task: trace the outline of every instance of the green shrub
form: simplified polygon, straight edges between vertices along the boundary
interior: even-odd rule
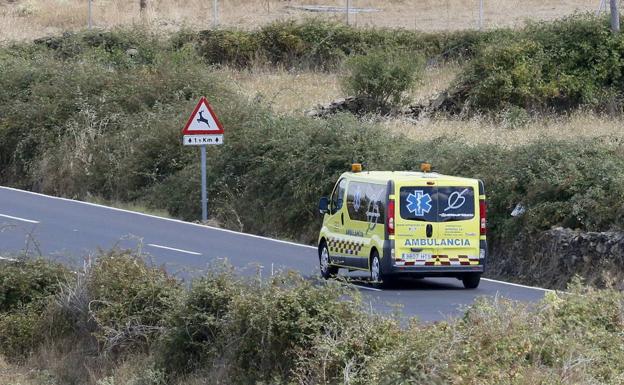
[[[0,354],[13,362],[21,361],[30,355],[36,348],[42,344],[45,337],[43,334],[44,326],[40,317],[43,306],[42,303],[33,303],[15,308],[8,312],[0,313]]]
[[[203,368],[214,372],[234,383],[247,383],[288,378],[298,365],[298,355],[309,350],[317,337],[329,330],[347,323],[357,323],[362,319],[356,294],[337,285],[320,286],[295,274],[279,274],[264,280],[239,278],[232,270],[213,273],[194,282],[187,300],[180,310],[176,324],[167,338],[162,352],[163,360],[169,372],[179,374]],[[341,300],[346,295],[352,296],[353,302]]]
[[[582,105],[610,112],[622,111],[622,87],[624,83],[622,66],[624,39],[621,35],[611,33],[608,21],[589,15],[575,15],[570,17],[552,22],[534,23],[512,35],[507,34],[482,42],[476,52],[474,58],[460,76],[454,87],[463,91],[458,102],[475,112],[498,111],[514,106],[534,112],[565,111]]]
[[[343,23],[314,19],[300,21],[282,21],[269,24],[256,31],[225,30],[215,31],[208,30],[195,34],[183,31],[174,37],[175,46],[181,46],[192,41],[199,53],[210,63],[243,66],[249,66],[254,59],[265,60],[270,63],[288,68],[306,68],[330,70],[339,66],[346,57],[356,54],[364,54],[371,50],[380,49],[403,51],[414,56],[422,56],[438,60],[451,60],[460,61],[471,58],[481,42],[491,40],[496,36],[514,34],[509,30],[499,30],[483,33],[471,31],[428,33],[397,29],[370,29],[347,26]]]
[[[208,30],[200,32],[195,40],[197,44],[197,48],[207,60],[211,64],[227,64],[239,67],[246,67],[252,65],[253,61],[261,48],[257,36],[246,32],[233,30]]]
[[[26,259],[15,261],[0,261],[0,354],[14,362],[21,361],[26,358],[42,344],[49,335],[50,327],[46,323],[48,319],[45,315],[47,307],[62,290],[67,285],[71,284],[75,279],[75,275],[67,268],[61,264],[42,259]]]
[[[89,312],[97,327],[95,335],[103,344],[104,348],[109,351],[121,351],[128,348],[149,346],[165,329],[170,324],[173,313],[182,297],[182,289],[179,281],[168,275],[164,270],[149,266],[142,260],[131,254],[113,251],[107,255],[100,257],[87,275],[87,288],[90,301]]]
[[[109,352],[87,349],[80,334],[57,335],[49,333],[49,318],[40,316],[58,305],[58,301],[31,302],[0,314],[0,353],[15,362],[26,362],[30,355],[37,369],[49,374],[48,381],[56,383],[140,384],[191,383],[294,383],[411,384],[526,385],[538,383],[569,385],[578,384],[621,384],[624,371],[624,294],[617,290],[600,290],[584,287],[577,278],[564,293],[547,293],[541,302],[529,304],[514,302],[499,297],[478,299],[461,317],[434,323],[401,322],[397,319],[368,313],[357,292],[338,282],[316,282],[293,273],[282,273],[266,278],[242,276],[227,265],[214,265],[206,276],[196,278],[189,288],[183,288],[180,282],[126,254],[113,252],[101,257],[89,274],[83,276],[92,296],[93,317],[110,325],[149,324],[159,326],[158,337],[146,340],[152,354],[128,350],[122,360],[111,358]],[[103,328],[90,332],[97,337]]]
[[[364,162],[367,169],[417,169],[421,160],[430,159],[440,172],[484,179],[489,198],[491,234],[503,240],[512,240],[518,231],[533,232],[560,225],[587,230],[602,230],[624,227],[621,210],[613,210],[623,193],[620,179],[623,154],[618,144],[543,142],[511,149],[485,145],[471,146],[445,138],[429,141],[425,136],[419,141],[391,135],[378,126],[342,114],[323,121],[295,116],[278,116],[261,103],[244,100],[212,73],[185,41],[174,51],[169,43],[159,42],[152,61],[119,65],[117,49],[85,46],[78,56],[60,59],[49,48],[25,46],[1,50],[0,61],[7,74],[0,79],[0,170],[2,182],[54,194],[82,198],[91,195],[122,201],[142,200],[155,208],[165,208],[175,216],[191,220],[199,218],[199,204],[189,197],[199,197],[197,150],[180,146],[179,131],[199,95],[206,94],[227,129],[226,144],[208,151],[211,216],[229,228],[310,242],[315,240],[320,222],[316,208],[319,196],[328,194],[338,176],[354,161]],[[506,104],[511,128],[528,119],[523,107]],[[522,218],[510,218],[509,213],[521,201],[529,210]],[[529,82],[530,93],[515,96],[515,104],[537,89]],[[524,61],[510,56],[506,60],[515,65]],[[348,33],[337,27],[336,37]],[[43,122],[33,128],[31,121]],[[513,50],[511,45],[499,48]],[[25,108],[32,104],[41,108]]]
[[[421,78],[424,67],[422,59],[409,56],[401,53],[384,50],[376,50],[360,56],[353,56],[348,59],[345,64],[348,74],[343,78],[342,85],[344,93],[372,101],[372,107],[381,111],[386,111],[394,107],[400,107],[405,101],[405,93],[414,86],[415,82]]]
[[[0,57],[5,74],[0,81],[3,87],[0,93],[0,144],[1,178],[22,187],[37,186],[40,191],[73,197],[83,197],[90,194],[113,200],[128,200],[136,198],[142,191],[190,162],[186,158],[177,164],[172,158],[193,157],[179,145],[177,136],[184,121],[183,111],[189,111],[201,93],[214,102],[226,99],[229,104],[239,98],[224,87],[222,82],[210,73],[191,48],[169,51],[165,43],[157,40],[152,48],[156,53],[153,60],[143,62],[126,55],[124,50],[112,48],[110,52],[100,47],[86,47],[75,57],[59,59],[54,51],[41,48],[34,53],[13,50]],[[23,107],[31,104],[41,105],[36,109]],[[41,122],[35,127],[31,126],[33,121]],[[150,34],[145,40],[154,39]]]
[[[73,276],[67,268],[60,264],[41,259],[27,260],[14,262],[0,261],[0,313],[11,311],[16,308],[34,303],[36,304],[58,292],[62,285],[72,280]]]
[[[0,65],[5,76],[0,77],[0,179],[1,183],[79,199],[93,195],[120,201],[144,201],[154,208],[164,208],[177,217],[195,221],[199,216],[199,159],[196,149],[181,147],[179,131],[200,94],[208,97],[227,130],[226,144],[208,150],[211,215],[226,227],[271,236],[314,242],[321,222],[316,207],[319,196],[329,194],[338,176],[354,161],[364,162],[366,170],[414,170],[423,159],[432,161],[438,172],[484,179],[488,196],[492,244],[512,241],[522,232],[530,234],[558,225],[594,231],[624,228],[624,214],[619,208],[624,194],[623,179],[624,153],[619,143],[544,141],[511,149],[487,145],[469,145],[447,138],[413,140],[386,132],[381,126],[343,114],[324,120],[276,114],[260,102],[247,100],[216,76],[194,49],[203,39],[185,31],[169,41],[139,30],[120,30],[100,35],[87,32],[61,37],[59,43],[23,44],[0,48]],[[537,95],[548,105],[551,85],[567,77],[551,78],[554,52],[573,54],[585,75],[591,68],[581,54],[584,45],[564,36],[555,40],[548,36],[570,32],[578,42],[597,22],[573,19],[557,22],[551,28],[540,24],[530,27],[513,41],[509,33],[499,38],[467,32],[412,40],[410,31],[362,30],[331,24],[287,23],[268,26],[253,40],[271,61],[303,60],[309,49],[294,50],[295,58],[284,56],[288,46],[323,41],[319,49],[323,57],[358,54],[378,43],[406,47],[402,52],[438,52],[451,43],[460,50],[474,49],[478,41],[497,41],[497,48],[486,44],[471,68],[481,68],[486,75],[473,102],[494,110],[501,99],[510,128],[520,126],[530,117],[532,96]],[[618,79],[615,67],[601,66],[600,79]],[[527,206],[527,214],[517,219],[509,215],[518,202]],[[618,41],[609,34],[596,49],[616,54],[603,47]],[[574,74],[572,62],[564,62],[560,68]],[[125,322],[115,318],[108,326],[116,328]],[[127,47],[138,49],[139,56],[126,54]],[[234,42],[224,50],[234,53],[238,43]],[[486,95],[499,92],[496,103]],[[341,53],[330,51],[335,41]]]

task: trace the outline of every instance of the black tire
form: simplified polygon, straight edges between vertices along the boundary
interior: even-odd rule
[[[481,274],[479,273],[470,273],[468,274],[467,274],[462,277],[462,281],[465,289],[475,289],[479,286]]]
[[[371,254],[370,265],[370,276],[372,284],[377,288],[381,288],[388,283],[388,277],[383,274],[381,265],[381,261],[378,253],[375,249]]]
[[[338,267],[330,265],[330,261],[329,252],[327,246],[324,241],[319,248],[319,260],[321,276],[325,279],[333,278],[337,275],[338,271]]]

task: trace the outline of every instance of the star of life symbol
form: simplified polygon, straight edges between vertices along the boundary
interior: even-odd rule
[[[415,190],[414,193],[410,193],[407,198],[408,205],[406,207],[410,213],[412,213],[416,216],[422,216],[425,214],[430,212],[432,208],[431,202],[432,200],[430,195],[425,193],[421,190]]]

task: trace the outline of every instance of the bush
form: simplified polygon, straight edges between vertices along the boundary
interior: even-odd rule
[[[43,342],[45,326],[41,320],[40,315],[43,307],[43,303],[33,303],[11,309],[11,311],[0,313],[0,355],[4,356],[12,362],[19,362],[26,358],[40,346]]]
[[[126,325],[128,319],[159,326],[158,333],[144,343],[150,353],[126,350],[123,359],[112,359],[108,351],[89,350],[80,342],[85,336],[76,333],[61,336],[49,333],[49,319],[39,315],[49,313],[59,304],[55,301],[32,302],[0,314],[0,353],[16,361],[32,356],[33,365],[49,374],[47,381],[57,383],[140,384],[191,383],[308,383],[331,384],[345,382],[363,385],[405,383],[492,385],[504,383],[519,385],[546,383],[569,385],[582,383],[619,384],[624,370],[623,331],[624,325],[624,293],[616,290],[598,290],[585,287],[576,279],[565,293],[547,293],[542,302],[530,304],[517,303],[500,298],[482,298],[468,308],[462,317],[434,323],[420,323],[415,319],[403,324],[397,319],[367,313],[358,293],[339,282],[316,282],[292,273],[280,273],[266,279],[243,277],[226,265],[215,265],[206,276],[196,278],[188,289],[183,289],[180,282],[148,266],[141,260],[119,252],[113,252],[100,258],[91,272],[83,277],[93,296],[94,318],[108,321],[108,325]],[[90,331],[97,338],[102,329]]]
[[[0,261],[0,313],[9,312],[17,308],[28,305],[32,303],[37,303],[58,293],[62,286],[73,279],[71,272],[63,265],[40,259],[35,260],[25,260],[14,262]]]
[[[544,142],[511,149],[485,145],[471,146],[446,138],[416,141],[387,133],[379,126],[343,114],[324,120],[293,116],[278,116],[260,103],[245,100],[215,77],[186,42],[177,50],[170,50],[170,44],[159,40],[151,62],[118,64],[119,49],[84,46],[78,56],[59,59],[51,49],[27,45],[0,50],[0,58],[8,76],[0,78],[0,153],[2,182],[53,194],[82,198],[92,195],[120,201],[145,201],[153,208],[164,208],[177,217],[196,221],[200,206],[187,197],[199,196],[199,161],[196,150],[182,147],[179,141],[179,130],[200,93],[207,95],[228,131],[225,145],[208,150],[208,178],[212,207],[211,216],[229,228],[313,243],[321,220],[315,209],[319,196],[328,194],[337,178],[354,161],[364,162],[367,169],[417,169],[422,159],[430,159],[440,172],[484,179],[489,194],[491,233],[501,240],[512,240],[519,231],[533,232],[559,225],[598,231],[624,227],[618,202],[624,190],[619,181],[624,157],[619,145],[593,141],[573,143]],[[522,107],[507,108],[511,127],[529,118]],[[511,218],[509,214],[520,201],[529,208],[523,218]],[[42,106],[37,109],[23,107],[30,104]],[[31,121],[43,123],[33,128]]]
[[[135,39],[140,41],[137,55],[129,56],[123,49],[127,46],[91,47],[78,35],[71,38],[81,49],[73,56],[59,58],[57,52],[43,47],[21,46],[3,51],[0,60],[6,75],[1,80],[0,102],[0,178],[20,187],[35,187],[42,192],[80,198],[90,194],[113,200],[133,200],[153,184],[179,170],[192,159],[191,153],[179,146],[177,135],[184,122],[183,111],[189,111],[200,94],[206,94],[214,104],[224,99],[235,104],[238,97],[222,86],[222,82],[206,71],[206,67],[190,47],[171,52],[166,43],[147,33],[141,40],[139,31],[130,30],[110,32],[121,41]],[[153,60],[141,60],[143,45],[154,44],[145,51]],[[39,105],[36,110],[25,105]],[[32,121],[41,123],[32,128]],[[178,164],[174,158],[183,160]]]
[[[624,39],[621,34],[612,34],[607,20],[589,15],[576,15],[558,21],[534,23],[513,35],[507,34],[481,43],[474,57],[453,87],[462,91],[459,95],[459,103],[472,112],[483,112],[498,111],[513,107],[522,108],[532,112],[566,111],[583,105],[603,111],[617,112],[622,110],[622,89],[624,82],[622,63]]]
[[[424,61],[419,58],[415,58],[399,53],[377,50],[361,56],[352,56],[347,60],[345,65],[349,74],[343,78],[342,86],[345,93],[371,101],[373,108],[382,112],[387,111],[391,108],[400,107],[405,101],[405,92],[412,88],[414,84],[422,75]]]
[[[365,162],[365,169],[414,170],[423,159],[432,161],[438,172],[484,179],[489,200],[489,215],[493,247],[517,239],[518,233],[533,234],[557,225],[593,231],[624,229],[624,216],[619,203],[624,195],[622,171],[624,160],[621,144],[598,141],[568,142],[544,141],[512,149],[485,145],[472,146],[446,138],[414,140],[386,132],[381,126],[343,114],[324,120],[276,114],[259,102],[246,100],[211,72],[193,46],[198,38],[190,32],[169,41],[139,30],[119,30],[100,35],[89,32],[61,37],[58,43],[20,44],[0,49],[0,63],[5,75],[0,78],[0,179],[1,183],[74,198],[93,196],[122,201],[143,201],[155,208],[164,208],[177,217],[190,220],[199,219],[199,204],[188,197],[199,197],[199,160],[195,149],[181,147],[179,130],[200,94],[208,97],[227,129],[226,144],[208,150],[208,177],[213,218],[228,228],[312,243],[316,240],[321,219],[316,209],[319,196],[329,194],[338,176],[354,161]],[[552,52],[560,40],[579,51],[583,48],[566,38],[551,40],[541,24],[531,27],[512,43],[483,49],[474,67],[489,71],[474,103],[498,108],[485,96],[499,91],[497,98],[507,100],[503,113],[512,128],[529,119],[531,95],[541,92],[543,103],[548,103],[548,83],[538,79],[553,68]],[[329,36],[344,43],[340,51],[350,56],[382,39],[407,47],[403,52],[435,51],[451,43],[463,48],[479,40],[471,33],[410,42],[410,31],[357,30],[346,26],[292,24],[273,24],[262,34],[276,46],[269,57],[285,61],[286,42],[305,44]],[[596,22],[572,20],[557,22],[552,31],[570,30],[579,36]],[[519,202],[529,209],[523,217],[512,218],[509,214]],[[114,317],[106,325],[118,331],[128,319]],[[18,294],[7,307],[32,300]],[[510,81],[498,68],[514,68]],[[585,73],[590,70],[582,56],[577,56]],[[126,53],[128,47],[138,47],[139,55]],[[380,65],[380,53],[369,55]],[[573,73],[570,62],[561,67]],[[276,33],[286,37],[268,39]],[[343,47],[357,47],[347,53]],[[257,40],[260,47],[269,42]]]
[[[145,262],[132,254],[117,252],[100,257],[87,276],[87,288],[90,299],[89,313],[97,326],[95,336],[102,342],[104,350],[118,352],[134,348],[148,347],[166,328],[170,324],[172,315],[182,297],[182,289],[179,281],[169,276],[164,270],[148,266]]]
[[[20,260],[16,262],[0,261],[0,353],[12,361],[19,361],[24,359],[40,345],[46,337],[47,326],[42,315],[48,305],[64,286],[72,282],[75,277],[67,268],[60,264],[41,259],[33,260]]]
[[[496,36],[513,34],[511,30],[499,30],[483,33],[471,31],[428,33],[396,29],[370,29],[351,27],[338,22],[332,22],[316,19],[309,19],[301,22],[285,21],[271,23],[256,31],[225,30],[215,31],[205,31],[195,34],[183,31],[173,38],[178,46],[193,41],[199,53],[210,63],[247,67],[256,59],[288,68],[299,68],[329,70],[337,68],[347,56],[365,54],[371,50],[380,49],[403,51],[414,56],[422,56],[436,60],[451,60],[460,61],[472,58],[479,43],[491,40]]]
[[[187,301],[181,309],[175,326],[169,335],[162,354],[169,372],[179,374],[203,368],[213,373],[219,373],[222,379],[228,378],[231,383],[248,383],[290,378],[291,372],[299,367],[298,356],[312,347],[316,338],[335,328],[347,323],[357,324],[363,319],[359,309],[358,295],[334,284],[320,286],[295,274],[279,274],[266,280],[247,280],[237,277],[231,270],[214,273],[194,282]],[[349,302],[342,300],[347,294],[353,299]]]

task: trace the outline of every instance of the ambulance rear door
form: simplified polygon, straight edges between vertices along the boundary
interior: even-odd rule
[[[470,266],[479,264],[480,221],[479,216],[479,186],[477,180],[460,179],[448,181],[442,181],[438,182],[436,199],[438,208],[437,220],[438,224],[439,247],[437,252],[439,261],[444,265],[459,266]]]
[[[398,196],[398,207],[396,211],[397,215],[395,221],[395,259],[397,265],[412,266],[424,266],[426,261],[430,261],[436,253],[438,232],[437,214],[438,210],[435,198],[437,188],[433,182],[420,178],[414,178],[413,180],[398,182],[395,191]]]

